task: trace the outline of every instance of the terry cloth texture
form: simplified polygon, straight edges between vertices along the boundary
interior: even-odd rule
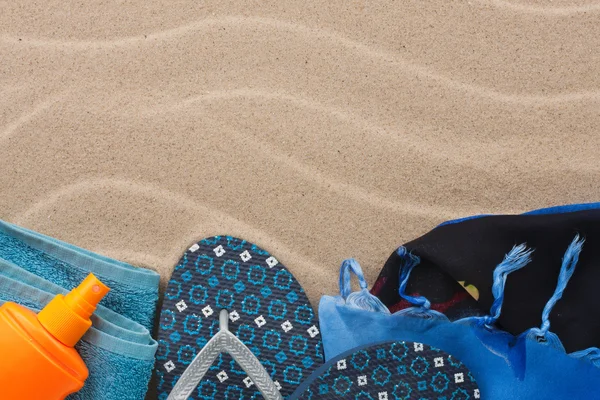
[[[485,314],[493,302],[490,277],[497,260],[515,244],[525,243],[534,250],[531,265],[513,274],[506,287],[503,312],[498,325],[512,334],[518,334],[533,326],[539,325],[541,314],[547,300],[555,289],[564,251],[576,233],[585,240],[585,248],[578,262],[577,271],[551,315],[553,332],[557,333],[568,352],[600,346],[600,295],[596,289],[600,278],[600,203],[555,207],[530,212],[521,215],[477,216],[444,223],[423,236],[404,245],[406,249],[422,260],[413,273],[406,293],[428,297],[431,302],[431,309],[442,312],[453,321],[467,316]],[[398,273],[402,259],[394,252],[389,258],[371,292],[375,295],[393,312],[409,307],[409,303],[398,295]]]
[[[76,286],[91,272],[112,289],[103,300],[92,317],[92,326],[76,346],[90,372],[89,376],[82,390],[69,396],[68,399],[144,399],[152,372],[157,344],[152,338],[149,331],[153,324],[158,296],[159,275],[155,272],[139,268],[107,258],[26,229],[0,221],[0,304],[10,300],[38,312],[58,293],[65,294]]]

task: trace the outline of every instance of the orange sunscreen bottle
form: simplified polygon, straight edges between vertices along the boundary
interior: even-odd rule
[[[0,399],[45,400],[53,400],[64,399],[68,394],[81,390],[88,375],[88,370],[74,346],[91,326],[90,318],[102,298],[108,293],[109,289],[91,273],[81,284],[66,295],[58,294],[38,315],[26,308],[11,302],[6,303],[0,307]]]

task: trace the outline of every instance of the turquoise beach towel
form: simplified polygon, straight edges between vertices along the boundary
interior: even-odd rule
[[[90,373],[83,390],[69,396],[68,400],[81,399],[98,399],[141,400],[145,398],[153,367],[157,344],[150,334],[155,315],[158,296],[159,275],[152,271],[139,268],[105,257],[26,229],[0,221],[0,304],[10,301],[26,306],[35,311],[39,311],[58,293],[66,293],[77,285],[91,272],[110,287],[111,291],[101,303],[92,319],[93,325],[76,347],[88,367]]]

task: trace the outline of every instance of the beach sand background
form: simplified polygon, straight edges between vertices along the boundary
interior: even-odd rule
[[[598,0],[344,1],[303,0],[298,1],[52,1],[0,1],[0,218],[83,247],[161,273],[164,286],[182,252],[196,240],[215,234],[230,234],[257,243],[280,259],[304,285],[315,307],[321,294],[336,294],[339,263],[346,257],[358,258],[372,284],[386,259],[399,244],[423,234],[444,220],[480,213],[514,213],[563,203],[597,201],[600,178],[600,4]]]

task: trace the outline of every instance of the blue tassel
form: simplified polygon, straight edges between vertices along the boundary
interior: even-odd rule
[[[399,295],[410,303],[414,305],[428,310],[430,307],[430,301],[426,298],[422,296],[414,297],[406,294],[406,287],[411,273],[415,266],[416,266],[421,262],[419,257],[408,252],[405,247],[402,246],[397,249],[396,253],[401,259],[399,282]]]
[[[527,248],[525,244],[521,244],[517,246],[514,246],[508,254],[506,254],[503,260],[495,269],[493,275],[493,280],[492,293],[495,299],[490,309],[490,315],[483,317],[481,317],[484,324],[490,326],[494,324],[500,316],[504,295],[504,290],[507,278],[510,273],[526,266],[531,260],[531,255],[533,250]]]
[[[389,315],[390,313],[386,306],[375,296],[370,293],[367,289],[367,284],[362,269],[357,261],[353,259],[348,259],[343,261],[340,271],[339,284],[341,297],[346,301],[346,305],[356,308],[368,311],[380,312]],[[355,275],[358,279],[361,290],[356,292],[351,292],[351,273]]]
[[[556,334],[549,332],[550,326],[550,315],[553,308],[562,297],[564,291],[569,281],[575,270],[584,241],[585,240],[576,235],[566,251],[563,259],[556,289],[554,293],[545,306],[542,315],[542,323],[540,328],[531,328],[524,335],[529,339],[534,340],[559,350],[564,350],[562,343]]]
[[[351,283],[352,273],[356,276],[359,281],[359,285],[361,289],[367,289],[367,283],[364,277],[364,274],[360,265],[355,259],[347,259],[342,262],[340,269],[339,282],[340,294],[342,298],[346,299],[350,294],[352,289],[351,287]]]
[[[542,335],[544,335],[549,331],[550,325],[549,317],[552,310],[555,305],[562,297],[564,291],[570,279],[574,272],[579,259],[579,255],[582,250],[583,244],[585,240],[576,235],[572,242],[565,253],[560,272],[557,286],[553,295],[544,308],[542,315],[542,324],[540,328]]]

